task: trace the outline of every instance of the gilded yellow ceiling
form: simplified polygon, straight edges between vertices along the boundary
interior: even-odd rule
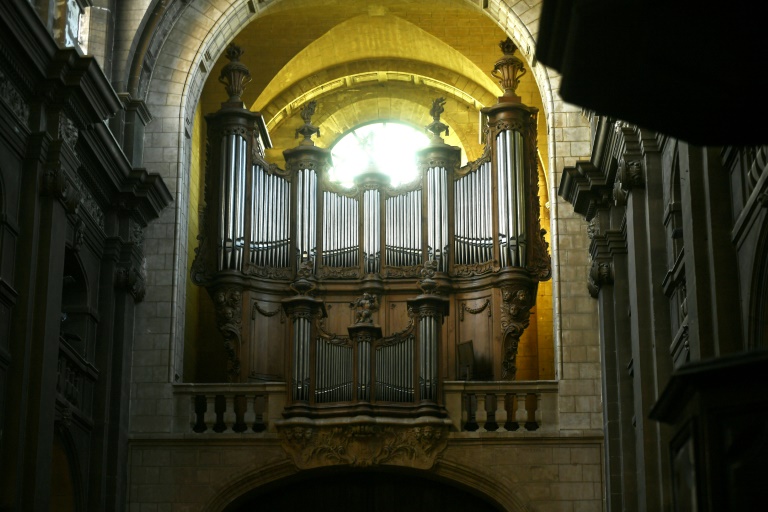
[[[396,120],[420,127],[430,123],[429,111],[433,99],[441,96],[447,99],[443,121],[450,126],[451,135],[445,142],[461,146],[471,161],[483,152],[478,140],[478,109],[494,103],[501,90],[489,73],[502,54],[497,45],[507,35],[471,1],[467,0],[311,0],[287,0],[265,11],[234,39],[246,51],[242,59],[254,76],[243,97],[246,104],[265,115],[274,146],[267,157],[282,166],[282,151],[295,145],[294,132],[302,123],[298,112],[306,102],[314,99],[319,103],[313,123],[322,130],[317,145],[327,148],[347,131],[361,124],[377,120]],[[203,114],[215,111],[226,97],[217,77],[226,61],[222,56],[211,72],[200,101]],[[518,90],[525,103],[542,109],[541,98],[530,74],[526,74]],[[542,158],[546,163],[545,122],[539,121]]]

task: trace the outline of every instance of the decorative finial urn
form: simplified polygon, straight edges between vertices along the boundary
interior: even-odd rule
[[[251,75],[247,67],[239,61],[245,50],[234,44],[230,43],[225,52],[225,55],[230,62],[224,66],[219,77],[219,81],[224,84],[226,90],[229,95],[228,103],[242,103],[241,97],[245,87],[252,79]]]
[[[504,41],[500,42],[499,46],[504,54],[504,57],[498,60],[495,64],[491,75],[496,78],[503,89],[504,93],[500,100],[508,101],[512,100],[519,101],[520,99],[516,92],[520,79],[527,71],[522,60],[513,54],[517,51],[517,47],[509,37]]]
[[[426,126],[426,130],[430,133],[431,141],[434,143],[444,143],[441,137],[441,133],[449,134],[449,127],[440,121],[441,114],[444,112],[444,106],[446,102],[445,98],[440,97],[433,100],[432,106],[430,110],[430,114],[433,119],[433,122]]]
[[[320,129],[311,123],[311,119],[315,112],[317,105],[317,101],[313,100],[305,104],[300,113],[301,117],[305,124],[296,130],[295,137],[296,139],[300,134],[305,138],[298,144],[303,145],[315,145],[311,138],[314,135],[320,136]]]

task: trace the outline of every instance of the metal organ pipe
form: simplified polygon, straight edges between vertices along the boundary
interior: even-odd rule
[[[290,263],[288,251],[290,227],[290,190],[289,183],[280,176],[270,175],[259,165],[253,165],[252,170],[251,240],[250,249],[250,262],[258,266],[287,267]]]
[[[514,170],[516,182],[516,197],[518,198],[516,212],[518,244],[518,260],[521,267],[527,266],[526,255],[527,236],[526,229],[525,206],[524,201],[528,197],[524,189],[525,185],[524,144],[523,135],[519,132],[515,130],[514,134],[515,160]]]
[[[245,138],[239,135],[229,134],[221,139],[221,161],[219,184],[219,244],[218,265],[220,270],[233,269],[241,269],[245,239],[245,188],[247,168],[247,143]]]
[[[299,264],[304,258],[314,258],[316,243],[316,218],[317,202],[316,198],[317,188],[317,177],[315,171],[310,169],[302,169],[297,174],[298,189],[297,194],[297,255]]]

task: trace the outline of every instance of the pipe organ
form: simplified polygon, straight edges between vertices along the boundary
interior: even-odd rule
[[[443,416],[441,380],[457,377],[456,346],[466,340],[450,339],[445,319],[461,303],[460,323],[489,306],[501,312],[490,342],[474,345],[492,347],[484,354],[495,378],[514,378],[517,344],[529,321],[538,282],[549,278],[550,262],[539,221],[536,149],[536,110],[523,105],[513,91],[524,70],[508,41],[502,44],[505,55],[493,69],[506,91],[497,104],[484,109],[486,149],[481,159],[459,168],[460,149],[444,143],[441,134],[449,129],[441,120],[445,99],[432,103],[429,146],[417,153],[419,178],[394,188],[385,171],[370,163],[348,189],[329,180],[330,151],[316,146],[312,138],[320,130],[311,123],[316,104],[310,101],[301,112],[304,123],[296,132],[304,137],[296,147],[284,151],[286,170],[265,162],[264,151],[271,142],[260,114],[246,110],[238,98],[249,75],[241,69],[238,50],[229,50],[231,62],[221,73],[231,97],[217,113],[208,116],[208,164],[206,168],[206,213],[191,277],[211,293],[229,361],[229,379],[235,381],[272,379],[288,381],[290,391],[284,416],[329,417],[363,411],[399,416]],[[280,321],[242,321],[250,314],[255,318],[280,314]],[[473,308],[465,304],[483,298],[485,306]],[[282,364],[269,360],[270,354],[280,354]],[[276,304],[270,312],[258,304]]]

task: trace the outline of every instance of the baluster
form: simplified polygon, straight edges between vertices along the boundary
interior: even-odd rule
[[[542,423],[541,405],[542,401],[542,393],[539,391],[537,391],[534,396],[535,396],[535,401],[534,418],[536,425],[534,429],[538,429]]]
[[[485,393],[479,393],[477,396],[477,408],[475,416],[478,427],[478,432],[487,432],[486,427],[486,423],[488,418],[488,414],[486,408],[486,397]]]
[[[207,428],[212,428],[216,423],[217,417],[215,407],[215,402],[216,398],[215,395],[204,396],[205,403],[204,414],[204,422]]]
[[[247,424],[245,421],[245,414],[247,410],[247,406],[246,397],[243,395],[235,395],[233,403],[235,416],[235,420],[231,429],[235,432],[241,433],[247,430]]]
[[[206,404],[206,397],[203,395],[196,395],[191,397],[191,411],[190,418],[193,431],[199,433],[203,432],[208,429],[205,420]]]
[[[476,425],[473,424],[472,404],[473,400],[472,399],[473,395],[468,393],[462,396],[462,407],[461,420],[462,430],[471,431],[476,430]]]
[[[234,430],[235,425],[237,421],[237,417],[235,407],[235,399],[234,395],[225,395],[224,403],[223,420],[224,425],[226,430]]]
[[[508,417],[506,406],[506,393],[496,393],[496,403],[495,420],[498,426],[497,431],[502,432],[507,432],[506,425]]]
[[[256,419],[256,415],[254,409],[254,398],[250,396],[245,395],[241,395],[242,405],[242,413],[238,415],[243,427],[243,432],[245,431],[255,423]]]
[[[214,398],[214,405],[213,409],[215,412],[215,422],[213,426],[213,431],[219,433],[223,432],[228,428],[225,422],[226,400],[224,395],[216,395]]]
[[[527,392],[516,393],[517,403],[516,411],[515,415],[515,419],[518,425],[518,429],[523,429],[527,420],[526,400]]]

